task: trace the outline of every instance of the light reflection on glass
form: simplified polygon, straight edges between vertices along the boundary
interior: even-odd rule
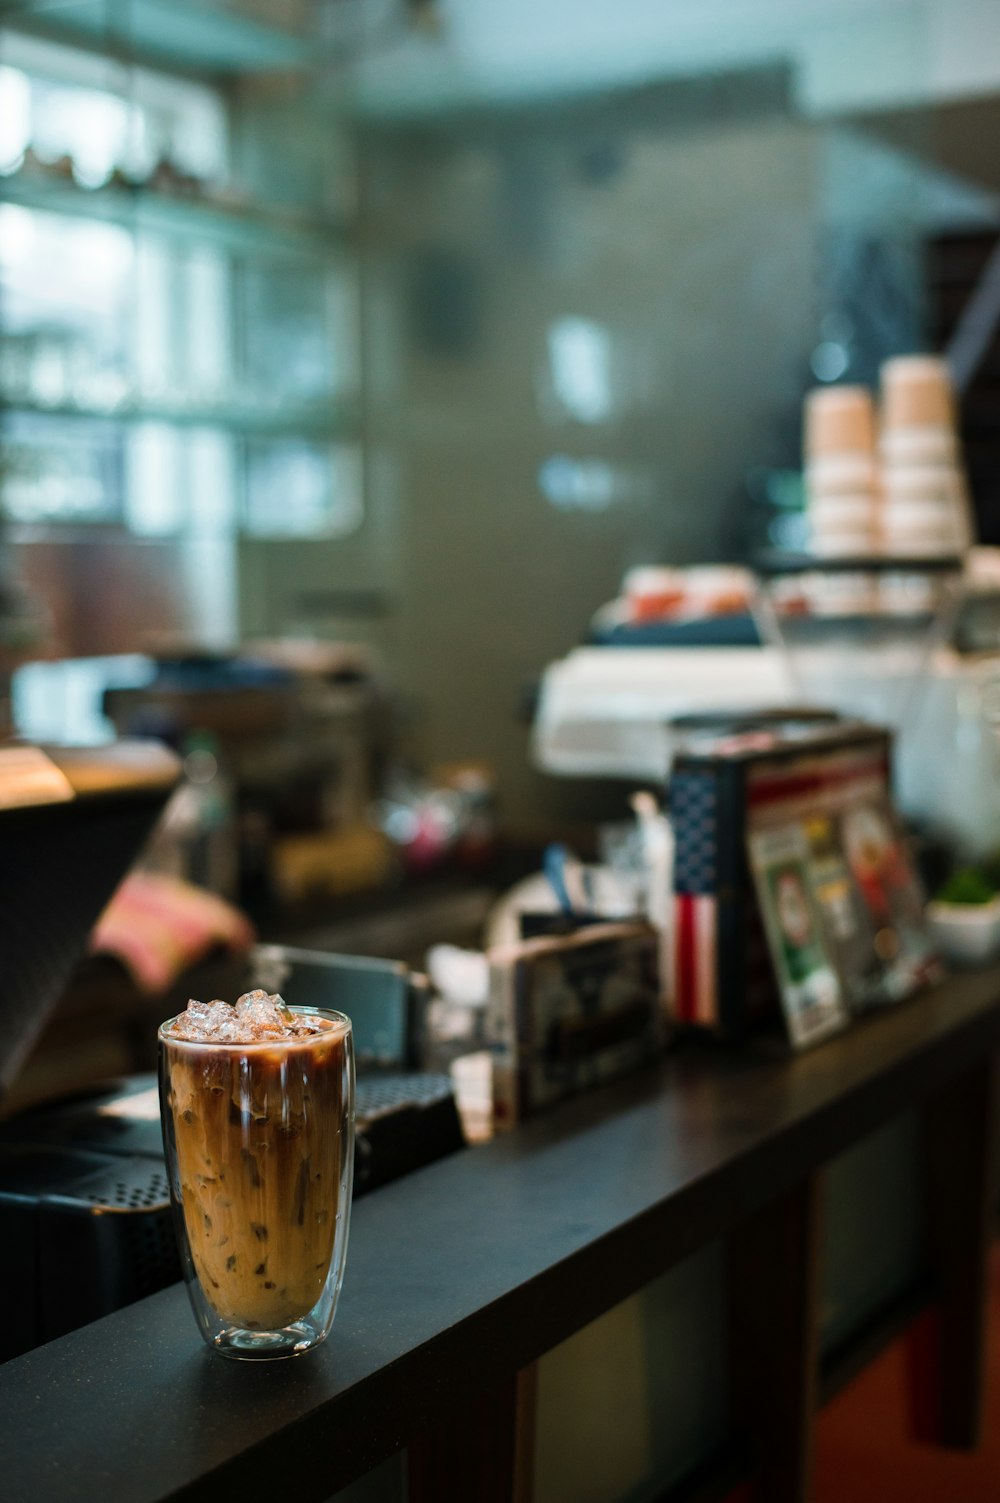
[[[246,500],[243,523],[247,533],[256,537],[287,538],[344,535],[359,525],[363,510],[362,476],[360,451],[349,446],[330,446],[294,440],[252,442],[247,447]]]
[[[538,482],[543,494],[559,511],[600,512],[606,510],[616,498],[620,488],[615,469],[605,461],[593,458],[575,459],[565,455],[553,455],[544,462],[539,469]]]
[[[0,66],[0,174],[14,170],[30,143],[30,90],[28,80],[22,72],[7,66]]]
[[[122,442],[119,430],[108,424],[14,412],[5,415],[0,463],[3,473],[2,512],[8,520],[25,523],[64,522],[104,522],[116,520],[120,511]]]
[[[594,321],[580,317],[565,317],[550,325],[547,338],[553,395],[564,413],[582,423],[592,424],[607,420],[612,410],[611,351],[608,332]]]
[[[126,305],[132,261],[132,241],[127,232],[113,225],[73,221],[8,204],[0,205],[0,288],[4,310],[2,395],[10,401],[50,407],[73,401],[103,411],[112,411],[126,392]]]
[[[820,343],[813,351],[810,363],[814,374],[819,381],[826,383],[837,381],[847,370],[849,362],[848,350],[838,341],[827,340]]]
[[[124,174],[125,181],[148,181],[165,163],[203,182],[219,182],[227,176],[228,145],[225,107],[217,92],[204,84],[139,67],[115,76],[101,56],[5,31],[4,41],[5,64],[0,69],[0,172],[6,175],[22,166],[36,177],[71,177],[83,189],[96,189]]]

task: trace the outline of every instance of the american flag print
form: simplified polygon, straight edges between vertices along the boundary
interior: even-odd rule
[[[717,955],[717,785],[712,774],[684,770],[674,775],[670,791],[670,807],[675,837],[674,964],[673,1010],[676,1022],[713,1027],[718,1021]]]

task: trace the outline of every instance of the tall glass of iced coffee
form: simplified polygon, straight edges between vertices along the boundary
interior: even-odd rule
[[[353,1175],[354,1069],[350,1020],[340,1013],[312,1008],[288,1008],[279,997],[249,992],[235,1004],[194,1002],[159,1029],[161,1105],[165,1147],[181,1257],[195,1318],[208,1345],[228,1356],[246,1359],[285,1357],[306,1352],[324,1339],[332,1324],[345,1266]]]

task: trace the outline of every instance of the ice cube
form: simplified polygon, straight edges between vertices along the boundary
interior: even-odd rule
[[[220,1000],[214,1000],[207,1006],[203,1025],[208,1036],[212,1038],[228,1038],[234,1020],[234,1011],[228,1004]]]
[[[185,1022],[198,1026],[205,1026],[210,1008],[212,1004],[190,998],[182,1018]]]
[[[285,1025],[291,1025],[297,1022],[297,1016],[288,1005],[280,994],[276,993],[271,995],[269,999],[274,1006],[278,1011]]]
[[[213,1039],[227,1043],[238,1043],[247,1041],[248,1030],[247,1024],[236,1017],[234,1008],[227,1006],[225,1019],[219,1023],[212,1035]]]
[[[186,1009],[178,1017],[172,1031],[175,1036],[198,1042],[209,1042],[229,1035],[224,1032],[235,1018],[234,1010],[225,1003],[218,1000],[206,1003],[191,998]]]
[[[283,1036],[287,1032],[288,1012],[281,998],[276,995],[272,996],[259,989],[240,996],[235,1007],[235,1013],[242,1026],[257,1036]]]
[[[238,1014],[246,1012],[252,1005],[271,1001],[269,994],[264,989],[258,988],[249,991],[238,998],[235,1007]]]

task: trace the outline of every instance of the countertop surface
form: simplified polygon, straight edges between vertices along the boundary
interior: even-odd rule
[[[0,1491],[5,1503],[105,1500],[138,1503],[177,1498],[261,1497],[267,1489],[293,1487],[301,1503],[325,1498],[399,1448],[458,1394],[499,1382],[874,1129],[1000,1045],[1000,967],[958,976],[795,1059],[678,1047],[653,1068],[577,1099],[504,1137],[439,1162],[369,1196],[355,1205],[344,1291],[332,1334],[323,1348],[298,1360],[267,1364],[227,1362],[202,1347],[181,1285],[164,1291],[0,1367]]]

